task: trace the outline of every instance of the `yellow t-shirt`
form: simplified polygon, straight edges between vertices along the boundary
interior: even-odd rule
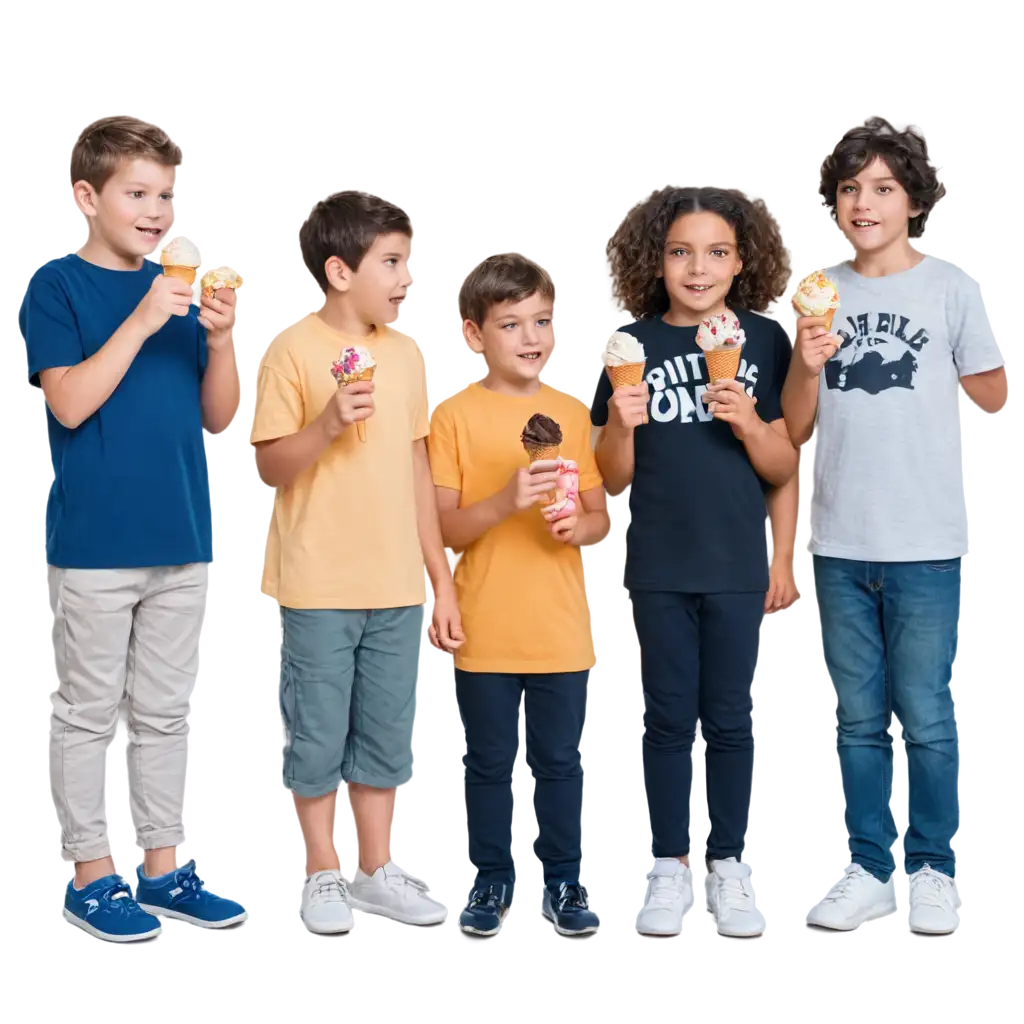
[[[277,488],[267,544],[262,590],[286,607],[305,609],[372,609],[412,606],[425,602],[424,565],[418,534],[414,489],[413,442],[429,433],[425,366],[415,341],[384,326],[367,338],[352,338],[334,330],[312,313],[279,335],[271,344],[259,368],[252,444],[294,434],[314,421],[338,388],[330,368],[345,346],[362,345],[371,351],[375,360],[375,413],[366,422],[366,444],[360,441],[354,428],[346,429],[310,468],[298,475],[289,487]]]
[[[456,655],[456,667],[470,672],[524,674],[574,672],[591,668],[595,662],[580,548],[553,540],[539,506],[514,514],[481,536],[461,554],[454,576],[466,642]],[[533,413],[541,412],[558,422],[564,435],[560,456],[578,462],[581,492],[602,486],[592,449],[590,413],[581,402],[547,386],[531,397],[508,396],[474,384],[440,405],[433,413],[428,446],[435,485],[461,491],[460,508],[475,504],[504,488],[517,468],[530,465],[519,436]]]

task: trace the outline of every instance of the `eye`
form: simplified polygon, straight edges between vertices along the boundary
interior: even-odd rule
[[[877,191],[881,194],[886,195],[893,191],[892,187],[888,186],[880,186]]]
[[[669,255],[674,256],[682,256],[687,255],[688,251],[684,248],[680,247],[674,249],[670,251]]]
[[[393,267],[397,266],[398,260],[392,257],[390,257],[385,260],[385,264],[390,267]]]
[[[173,193],[166,192],[161,194],[160,198],[166,201],[173,201]]]
[[[855,186],[851,185],[843,185],[840,190],[842,193],[849,194],[856,191]]]
[[[139,199],[144,198],[145,192],[136,190],[129,193],[133,199]]]
[[[510,329],[513,329],[518,325],[514,322],[511,322],[501,325],[501,330],[506,331]]]
[[[727,251],[719,248],[711,251],[713,255],[717,256],[720,258],[724,258],[729,255]]]
[[[546,327],[551,324],[551,319],[542,319],[544,318],[536,320],[536,325],[539,327]]]

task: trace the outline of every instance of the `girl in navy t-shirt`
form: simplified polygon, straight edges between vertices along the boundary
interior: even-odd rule
[[[621,329],[642,342],[647,359],[644,384],[614,389],[602,375],[592,407],[592,422],[601,429],[596,455],[608,492],[616,495],[631,485],[626,575],[640,647],[645,704],[644,767],[655,860],[637,930],[646,934],[677,934],[694,897],[688,859],[691,750],[698,719],[706,742],[707,796],[712,827],[707,846],[707,902],[723,935],[758,935],[766,925],[755,904],[749,867],[741,861],[750,800],[753,754],[751,691],[763,614],[790,606],[798,597],[791,569],[797,512],[797,456],[782,418],[780,396],[792,352],[789,339],[779,323],[760,315],[785,289],[791,270],[777,225],[763,203],[732,189],[667,187],[632,209],[607,245],[615,296],[636,321]],[[696,334],[701,321],[729,309],[737,315],[746,338],[736,380],[711,384]],[[765,531],[766,510],[772,522],[774,551],[769,569]]]

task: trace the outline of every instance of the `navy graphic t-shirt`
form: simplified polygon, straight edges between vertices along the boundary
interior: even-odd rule
[[[701,398],[709,385],[704,356],[696,342],[696,327],[674,327],[659,318],[638,321],[620,329],[642,342],[647,356],[646,379],[652,389],[648,424],[637,427],[634,434],[635,468],[630,497],[631,522],[627,534],[626,588],[633,590],[703,593],[766,592],[769,583],[765,518],[767,485],[759,478],[729,424],[714,419]],[[781,392],[791,357],[791,345],[783,328],[775,320],[735,308],[747,338],[737,379],[757,401],[756,411],[767,423],[781,418]],[[606,426],[612,389],[606,373],[601,375],[591,412],[593,425]]]
[[[197,321],[198,309],[193,305],[186,316],[174,316],[146,341],[110,398],[74,431],[62,426],[46,407],[54,479],[45,515],[47,563],[60,568],[107,569],[178,565],[212,561],[211,514],[200,400],[207,356],[206,331]],[[105,269],[71,255],[47,263],[32,278],[20,312],[20,326],[27,345],[29,381],[37,386],[42,370],[75,365],[99,351],[145,296],[162,267],[147,260],[137,272]]]

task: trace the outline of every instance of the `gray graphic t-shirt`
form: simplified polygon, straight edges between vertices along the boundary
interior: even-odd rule
[[[817,414],[811,552],[819,555],[865,561],[911,561],[955,558],[967,553],[967,525],[962,476],[958,378],[1003,366],[976,281],[952,264],[929,256],[910,270],[880,278],[864,278],[845,263],[826,271],[838,285],[840,304],[831,327],[842,346],[822,371]]]

